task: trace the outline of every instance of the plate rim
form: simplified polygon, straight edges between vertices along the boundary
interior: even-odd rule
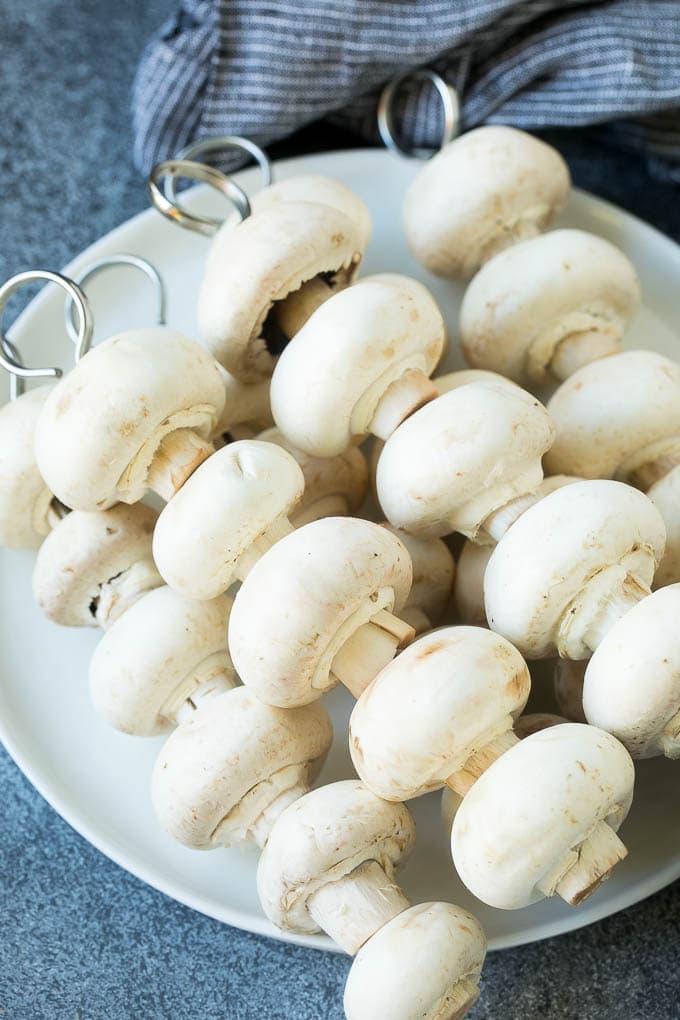
[[[90,825],[84,812],[62,796],[56,784],[34,767],[31,752],[14,739],[5,719],[0,698],[0,740],[14,763],[44,800],[75,832],[121,868],[162,894],[221,923],[286,943],[319,950],[342,953],[341,949],[325,935],[299,935],[278,929],[267,919],[233,907],[217,911],[209,897],[186,890],[171,879],[159,879],[154,870],[130,849],[120,850]],[[569,933],[599,922],[652,896],[680,877],[680,851],[675,859],[646,879],[624,889],[611,899],[603,900],[602,907],[580,924],[577,911],[557,921],[551,920],[534,925],[529,938],[521,933],[492,937],[489,942],[489,951],[508,949]],[[626,221],[655,245],[661,244],[676,260],[680,255],[680,246],[658,228],[612,202],[574,186],[568,203],[575,201],[586,213],[600,215],[604,212],[611,223]],[[338,160],[369,161],[378,158],[403,159],[379,147],[362,147],[313,153],[275,161],[272,168],[288,172],[308,172],[309,160],[331,166]],[[141,222],[161,215],[151,206],[134,215],[94,241],[70,260],[60,272],[68,276],[99,253],[103,245],[114,246]],[[51,288],[44,287],[13,322],[11,329],[18,333],[25,329],[50,298]],[[235,174],[236,178],[258,171],[250,167]],[[195,191],[204,193],[209,186],[200,184]],[[312,172],[323,173],[329,168],[321,167]]]

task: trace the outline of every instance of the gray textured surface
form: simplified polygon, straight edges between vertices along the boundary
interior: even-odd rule
[[[0,827],[0,1018],[19,1020],[203,1020],[265,1018],[312,1020],[342,1017],[341,998],[348,960],[284,945],[223,926],[174,903],[121,870],[74,833],[35,792],[4,753],[0,752],[3,823]],[[120,0],[116,4],[49,0],[1,1],[0,6],[0,90],[4,107],[0,123],[0,277],[34,265],[57,268],[93,240],[146,205],[143,185],[131,167],[128,104],[130,82],[142,43],[168,10],[168,0]],[[583,1020],[667,1020],[680,1017],[679,884],[642,904],[572,935],[488,958],[482,996],[473,1020],[579,1018]],[[636,212],[680,239],[680,206],[677,189],[649,181],[642,161],[599,147],[596,141],[556,134],[551,137],[569,157],[576,181]],[[306,132],[297,145],[328,145],[329,132]]]

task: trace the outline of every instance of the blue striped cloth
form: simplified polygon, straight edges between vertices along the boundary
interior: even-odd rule
[[[680,3],[673,0],[524,0],[333,0],[187,0],[147,46],[135,80],[133,103],[136,164],[145,172],[193,140],[215,134],[240,134],[266,145],[322,117],[352,128],[370,141],[376,140],[376,103],[382,86],[395,75],[416,67],[432,67],[459,91],[464,130],[482,123],[508,123],[528,129],[562,126],[604,125],[600,130],[616,144],[650,153],[655,169],[680,181]],[[440,102],[429,84],[415,83],[402,89],[395,111],[404,140],[417,146],[436,146],[441,132]]]

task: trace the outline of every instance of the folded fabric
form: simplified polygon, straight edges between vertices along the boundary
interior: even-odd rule
[[[530,0],[523,2],[503,0],[312,0],[187,0],[146,48],[136,77],[133,99],[136,164],[145,172],[193,140],[215,134],[241,134],[265,145],[323,117],[350,126],[369,141],[377,139],[376,106],[382,86],[394,76],[423,65],[435,69],[459,92],[463,130],[484,123],[508,123],[527,129],[598,124],[615,143],[650,153],[657,169],[680,179],[680,3],[675,0]],[[394,108],[401,136],[409,145],[436,147],[441,134],[441,111],[436,93],[427,82],[406,83]]]

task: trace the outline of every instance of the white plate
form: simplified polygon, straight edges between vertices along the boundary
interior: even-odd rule
[[[319,948],[333,948],[325,937],[284,936],[270,925],[260,910],[255,889],[256,852],[220,850],[202,854],[179,847],[159,830],[149,804],[149,774],[161,741],[130,738],[111,731],[90,709],[87,691],[88,661],[99,635],[95,632],[57,628],[41,617],[31,598],[32,554],[0,551],[0,735],[13,758],[51,805],[79,832],[120,865],[177,900],[234,926]],[[541,939],[593,922],[650,895],[680,875],[680,784],[676,765],[660,759],[640,764],[635,802],[622,834],[631,854],[614,875],[585,905],[575,910],[554,899],[517,912],[494,911],[477,902],[461,886],[450,865],[447,840],[438,821],[439,796],[424,797],[412,804],[418,827],[418,847],[403,873],[404,888],[414,900],[445,899],[461,903],[479,915],[494,949]],[[366,200],[374,217],[374,236],[362,271],[402,271],[426,282],[438,298],[455,339],[460,288],[429,276],[408,254],[400,228],[400,201],[417,165],[382,151],[369,150],[328,154],[287,161],[276,167],[277,180],[300,172],[330,174],[343,180]],[[633,260],[641,277],[644,306],[629,334],[628,345],[653,348],[680,356],[674,325],[680,322],[680,250],[671,241],[635,218],[589,195],[575,193],[560,223],[595,231],[621,246]],[[176,228],[149,209],[99,241],[72,264],[74,272],[94,257],[126,250],[150,258],[163,273],[169,289],[169,323],[195,336],[194,301],[208,240]],[[149,293],[145,279],[123,270],[100,277],[91,288],[98,337],[151,320]],[[54,340],[61,335],[62,294],[49,287],[28,308],[11,332],[29,363],[68,364],[69,342]],[[329,781],[353,775],[345,743],[351,698],[337,690],[326,700],[335,724],[336,742],[321,780]],[[220,197],[197,188],[187,201],[198,211],[220,211]],[[239,175],[246,189],[258,187],[256,170]],[[454,343],[445,368],[463,367]]]

